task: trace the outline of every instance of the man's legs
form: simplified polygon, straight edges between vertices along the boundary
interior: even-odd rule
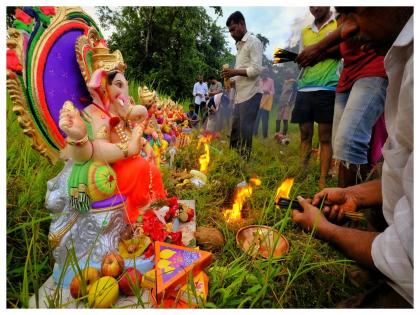
[[[313,129],[313,125],[312,121],[307,123],[300,123],[299,125],[301,141],[300,146],[300,155],[301,166],[303,167],[304,171],[306,171],[310,157],[312,148]]]
[[[260,114],[261,112],[262,128],[263,138],[267,138],[268,136],[268,130],[269,114],[270,112],[264,109],[260,109],[259,112]]]
[[[237,149],[239,145],[240,135],[240,126],[241,122],[240,121],[240,117],[239,104],[235,104],[234,107],[232,114],[232,123],[230,139],[230,148],[233,148]]]
[[[300,135],[300,164],[302,171],[301,173],[302,177],[306,175],[307,168],[311,153],[312,147],[313,130],[314,116],[312,103],[315,99],[314,92],[298,92],[296,97],[296,101],[295,106],[292,113],[291,122],[294,123],[299,123]]]
[[[280,131],[281,127],[281,120],[276,120],[276,127],[275,132],[278,133]]]
[[[247,161],[249,160],[251,153],[252,147],[252,143],[253,131],[256,117],[258,112],[261,99],[262,95],[261,93],[257,93],[249,100],[240,104],[239,108],[240,114],[240,139],[241,153]]]
[[[335,92],[333,91],[326,91],[323,90],[315,92],[313,101],[314,115],[314,121],[318,123],[318,135],[320,147],[319,158],[320,156],[320,174],[319,187],[321,189],[325,187],[326,180],[330,167],[332,156],[332,145],[331,141],[333,121],[334,116]]]
[[[207,109],[206,102],[201,102],[200,107],[200,118],[202,122],[203,125],[204,123],[205,118],[206,120],[207,114]]]
[[[326,180],[330,166],[332,155],[331,134],[332,136],[332,123],[318,123],[318,134],[320,146],[320,173],[319,188],[321,189],[325,188]]]
[[[281,126],[281,121],[283,118],[285,106],[281,106],[283,105],[280,103],[276,118],[276,130],[275,128],[276,133],[280,132]]]
[[[283,130],[282,134],[285,136],[287,135],[288,129],[288,120],[283,120]]]
[[[335,105],[334,122],[334,132],[335,136],[334,143],[334,157],[340,161],[338,177],[338,187],[346,187],[359,183],[365,180],[369,169],[368,164],[368,154],[372,131],[373,127],[380,116],[383,112],[384,106],[387,83],[386,78],[376,77],[367,77],[356,81],[347,97],[341,93],[337,93]]]
[[[195,113],[199,116],[197,117],[201,117],[199,115],[200,108],[200,104],[194,104],[195,110],[194,109]]]
[[[262,117],[262,109],[259,109],[254,125],[254,129],[253,132],[256,137],[258,134],[258,132],[260,121]]]

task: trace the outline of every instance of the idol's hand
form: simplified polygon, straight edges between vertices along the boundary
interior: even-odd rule
[[[87,134],[87,129],[85,124],[82,119],[78,110],[71,101],[66,101],[63,105],[62,109],[60,111],[59,122],[59,126],[62,131],[73,141],[77,141],[83,139]]]

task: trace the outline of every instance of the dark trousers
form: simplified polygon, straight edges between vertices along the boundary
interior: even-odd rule
[[[248,100],[244,102],[236,104],[234,108],[232,126],[230,140],[230,147],[237,149],[244,159],[249,160],[251,154],[252,146],[252,140],[255,121],[258,113],[259,108],[262,95],[261,93],[257,93]]]
[[[263,137],[266,138],[267,138],[268,134],[268,130],[269,114],[270,112],[264,109],[260,108],[255,122],[254,131],[254,135],[257,136],[260,122],[261,119],[262,123],[262,129]]]
[[[285,137],[287,135],[288,127],[288,120],[283,120],[283,129],[282,133]],[[276,120],[276,132],[277,134],[280,130],[281,124],[281,120]]]
[[[195,104],[195,112],[199,117],[201,119],[203,118],[203,114],[205,110],[206,104],[206,102],[202,102],[199,104]]]

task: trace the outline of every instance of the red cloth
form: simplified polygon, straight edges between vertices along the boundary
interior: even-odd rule
[[[53,6],[41,6],[40,9],[43,14],[48,15],[55,15],[55,7]]]
[[[6,62],[7,60],[6,68],[13,71],[17,72],[21,72],[22,70],[22,66],[17,55],[16,51],[11,49],[8,49],[6,53],[6,58],[7,56]]]
[[[355,81],[364,77],[386,77],[383,60],[384,60],[384,56],[380,56],[375,53],[373,49],[366,52],[362,51],[357,43],[355,43],[353,39],[349,39],[340,44],[340,52],[344,60],[344,66],[340,76],[336,91],[337,93],[345,92],[351,89]]]
[[[19,20],[25,24],[27,25],[31,23],[32,23],[32,17],[27,14],[19,8],[18,7],[15,11],[15,18]]]
[[[369,148],[369,162],[372,167],[375,166],[382,156],[382,148],[385,143],[387,139],[388,135],[385,122],[384,113],[378,119],[373,128],[372,133],[371,140]]]
[[[153,164],[139,156],[136,156],[115,162],[112,166],[116,174],[119,193],[127,197],[126,202],[125,201],[127,218],[130,223],[135,223],[140,213],[138,209],[144,207],[154,200],[166,198],[166,193],[164,189],[163,183],[159,169]],[[150,180],[150,171],[152,175],[152,191],[149,190]]]

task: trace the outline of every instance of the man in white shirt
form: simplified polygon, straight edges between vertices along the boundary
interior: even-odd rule
[[[385,105],[385,116],[388,138],[383,148],[384,162],[381,179],[345,188],[328,188],[315,195],[312,204],[298,197],[300,204],[304,209],[303,213],[293,210],[293,220],[309,231],[315,227],[318,236],[335,245],[349,257],[365,267],[381,272],[386,278],[389,285],[393,290],[385,301],[397,307],[410,307],[413,303],[413,271],[414,267],[413,246],[413,201],[414,197],[413,178],[413,45],[414,41],[413,24],[413,7],[337,7],[335,11],[343,16],[345,25],[341,34],[344,39],[355,35],[365,42],[365,49],[375,49],[377,53],[386,54],[384,62],[389,82]],[[383,232],[363,231],[340,226],[329,221],[342,221],[345,212],[355,211],[359,208],[368,207],[382,204],[382,212],[388,226]],[[314,205],[319,206],[324,198],[323,214]]]
[[[236,42],[237,51],[235,69],[227,68],[222,71],[222,75],[225,79],[234,78],[236,89],[235,103],[230,141],[230,147],[237,149],[244,159],[249,160],[252,148],[252,140],[254,124],[257,116],[262,95],[262,90],[260,86],[260,76],[262,69],[262,44],[259,39],[247,31],[245,20],[241,12],[237,11],[229,16],[226,23],[230,33]]]
[[[198,78],[198,82],[195,83],[193,89],[193,95],[195,98],[194,102],[195,104],[195,113],[201,117],[203,116],[203,112],[205,108],[206,100],[208,96],[208,90],[207,83],[203,81],[203,76],[199,74]]]

